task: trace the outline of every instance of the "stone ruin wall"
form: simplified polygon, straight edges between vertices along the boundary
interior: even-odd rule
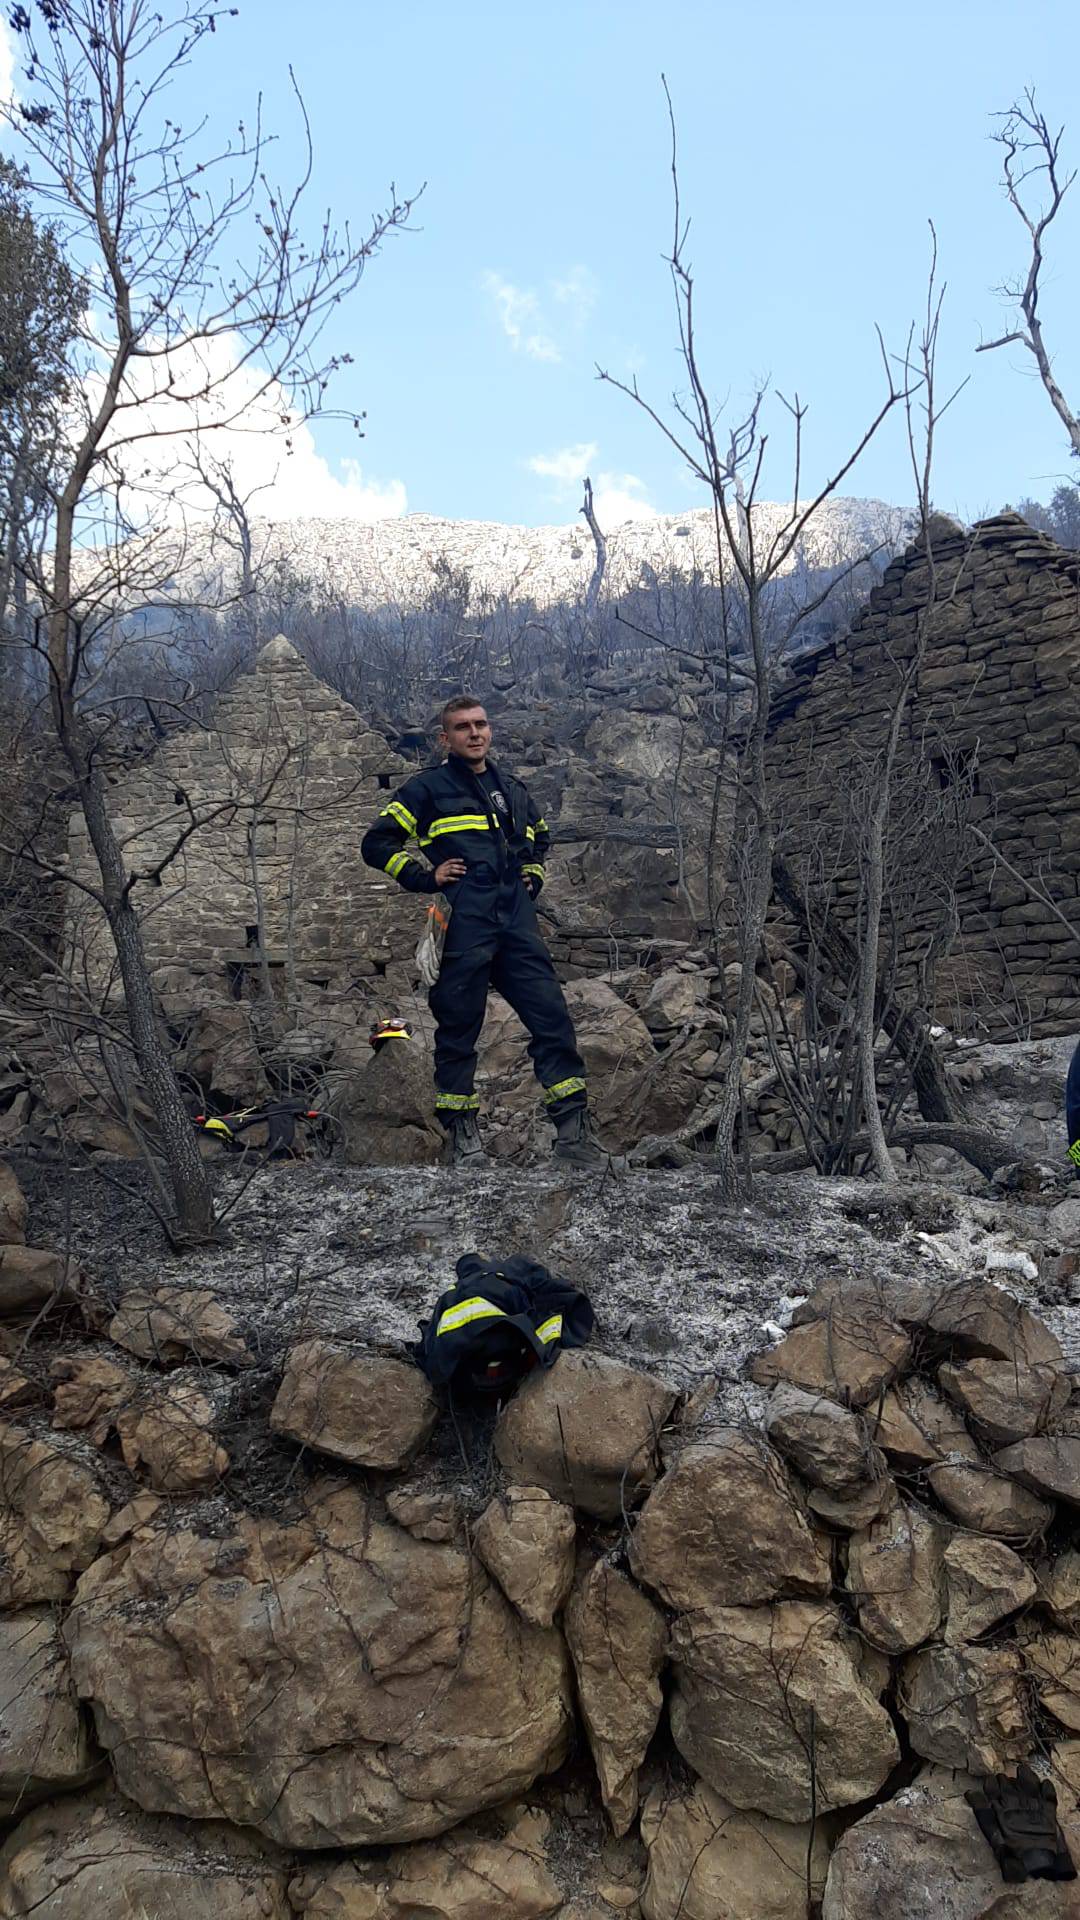
[[[1067,920],[1080,928],[1080,562],[1010,512],[980,523],[967,535],[952,522],[937,521],[931,538],[938,580],[933,630],[904,729],[902,756],[934,755],[935,739],[978,769],[971,816],[1002,855],[980,851],[964,878],[958,901],[959,931],[948,957],[935,967],[936,1017],[955,1029],[1001,1040],[1064,1034],[1080,1028],[1080,939],[1007,868],[1046,887]],[[839,793],[855,749],[872,750],[882,743],[899,671],[915,650],[919,610],[926,607],[930,576],[925,554],[916,544],[892,563],[850,632],[796,664],[792,688],[776,702],[770,742],[770,772],[786,847],[804,852],[824,821],[839,825]],[[916,950],[930,935],[930,925],[913,928],[905,961],[908,985],[916,978]]]

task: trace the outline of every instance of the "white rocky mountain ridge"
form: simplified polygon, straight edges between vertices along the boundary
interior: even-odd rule
[[[544,604],[577,598],[587,587],[595,560],[592,540],[582,518],[560,525],[532,527],[414,514],[375,522],[309,517],[252,522],[253,557],[257,578],[285,569],[309,583],[313,598],[366,607],[414,605],[429,593],[440,561],[468,573],[476,591]],[[700,571],[707,579],[717,576],[716,545],[712,510],[700,507],[688,513],[629,521],[606,532],[608,591]],[[879,548],[894,550],[910,532],[910,519],[902,510],[877,500],[834,498],[824,502],[786,566],[816,569],[844,563]],[[238,568],[234,551],[207,531],[189,534],[176,564],[172,590],[182,598],[208,599],[236,592]],[[754,530],[763,550],[791,517],[791,504],[760,502],[753,511]]]

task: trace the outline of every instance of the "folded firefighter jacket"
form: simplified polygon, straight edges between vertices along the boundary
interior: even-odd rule
[[[470,869],[487,864],[500,878],[520,874],[542,884],[550,831],[523,783],[488,760],[508,805],[505,816],[500,817],[480,781],[464,761],[452,755],[442,766],[425,770],[407,780],[383,809],[361,843],[362,856],[368,866],[384,871],[410,892],[438,892],[433,869],[448,858],[461,858]],[[410,841],[416,842],[428,865],[406,850]]]
[[[550,1368],[562,1348],[584,1347],[592,1333],[595,1315],[586,1294],[526,1256],[515,1255],[495,1264],[487,1261],[481,1254],[473,1253],[462,1256],[456,1264],[458,1283],[439,1298],[431,1319],[420,1324],[420,1339],[410,1351],[433,1385],[446,1385],[461,1367],[475,1368],[482,1361],[488,1341],[513,1329],[537,1365]]]

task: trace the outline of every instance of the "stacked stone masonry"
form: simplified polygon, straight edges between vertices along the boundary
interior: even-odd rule
[[[939,518],[931,526],[931,565],[920,541],[892,562],[850,632],[800,659],[774,710],[769,753],[783,840],[798,850],[825,821],[838,831],[844,776],[858,753],[870,757],[882,745],[901,675],[919,645],[920,621],[928,640],[902,733],[901,760],[925,759],[931,776],[947,781],[949,764],[970,766],[974,776],[973,821],[997,851],[982,842],[960,886],[957,938],[934,976],[938,1016],[949,1025],[1000,1039],[1072,1032],[1080,1021],[1080,560],[1010,512],[964,529]],[[913,967],[921,929],[913,929],[908,957]]]

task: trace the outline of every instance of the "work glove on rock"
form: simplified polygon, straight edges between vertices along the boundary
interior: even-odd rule
[[[1057,1820],[1057,1797],[1052,1782],[1039,1778],[1026,1763],[1021,1763],[1015,1779],[999,1775],[988,1776],[981,1787],[968,1789],[965,1796],[983,1834],[994,1853],[1004,1881],[1011,1884],[1037,1878],[1059,1881],[1076,1879],[1077,1872]]]

